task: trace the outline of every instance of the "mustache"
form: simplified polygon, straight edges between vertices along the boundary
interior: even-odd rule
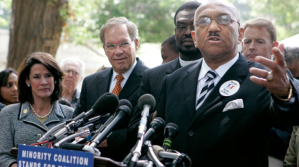
[[[220,38],[222,37],[217,33],[219,32],[210,32],[208,36],[208,37],[212,36],[216,36]]]

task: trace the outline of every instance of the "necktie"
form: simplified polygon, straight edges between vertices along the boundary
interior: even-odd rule
[[[121,87],[121,81],[125,78],[121,75],[118,75],[116,76],[117,82],[112,92],[114,94],[118,96],[122,88]]]
[[[196,104],[198,106],[195,108],[199,108],[197,107],[202,103],[205,98],[206,94],[208,94],[210,90],[211,91],[213,89],[214,85],[214,80],[216,77],[217,76],[215,71],[208,70],[210,71],[207,72],[208,78],[205,83],[202,89],[198,100]]]

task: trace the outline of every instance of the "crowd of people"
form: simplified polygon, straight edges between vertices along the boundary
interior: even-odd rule
[[[277,41],[277,34],[276,29],[272,22],[266,18],[256,18],[241,24],[239,11],[230,3],[219,1],[214,1],[203,4],[191,0],[179,7],[175,13],[174,20],[175,29],[174,34],[165,40],[161,46],[161,54],[163,61],[161,65],[151,69],[145,66],[137,56],[139,45],[139,36],[137,26],[125,17],[114,17],[108,20],[100,29],[100,38],[106,55],[112,67],[104,68],[84,78],[85,63],[76,58],[65,58],[58,64],[51,54],[40,52],[36,52],[26,57],[17,72],[10,68],[0,72],[0,120],[1,124],[0,133],[0,167],[17,167],[16,158],[10,153],[10,149],[19,145],[36,143],[39,138],[55,125],[78,116],[82,112],[90,110],[100,96],[108,92],[115,94],[120,99],[128,99],[132,105],[132,112],[130,119],[126,119],[102,142],[97,147],[101,152],[101,156],[110,158],[116,161],[122,161],[136,142],[142,110],[138,105],[138,99],[145,94],[151,94],[156,100],[157,104],[151,111],[148,117],[148,124],[157,117],[164,119],[166,123],[175,123],[179,128],[177,135],[172,144],[172,149],[186,154],[192,159],[192,166],[268,167],[268,156],[273,157],[283,162],[283,166],[299,166],[299,141],[296,137],[299,133],[299,65],[299,47],[285,47]],[[164,139],[163,134],[159,133],[152,138],[153,144],[162,145]],[[82,88],[78,90],[78,84],[83,81]],[[239,45],[243,46],[240,53],[238,49]]]

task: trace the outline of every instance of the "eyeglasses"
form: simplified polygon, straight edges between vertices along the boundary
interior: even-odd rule
[[[216,17],[218,18],[201,17],[196,20],[196,25],[200,26],[201,27],[205,27],[211,24],[212,20],[216,20],[217,23],[221,25],[227,25],[231,23],[231,21],[234,21],[239,24],[240,27],[240,23],[237,20],[233,19],[228,15],[222,15],[220,16]]]
[[[70,75],[70,74],[74,75],[78,75],[80,73],[78,72],[73,70],[67,69],[64,70],[66,74]]]
[[[109,51],[113,51],[116,50],[116,49],[118,45],[120,49],[124,50],[130,47],[130,46],[132,42],[124,42],[122,43],[118,44],[120,45],[113,44],[109,44],[105,45],[105,49]]]

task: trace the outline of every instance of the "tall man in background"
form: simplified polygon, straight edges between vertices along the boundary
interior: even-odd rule
[[[208,167],[220,166],[241,167],[268,167],[268,162],[266,144],[267,136],[271,125],[277,123],[296,123],[299,117],[298,106],[298,90],[294,87],[293,78],[288,75],[282,53],[277,47],[273,49],[277,62],[261,57],[255,59],[269,68],[271,72],[265,71],[263,66],[257,63],[247,61],[238,51],[238,45],[242,40],[244,29],[240,27],[240,17],[236,8],[229,3],[213,1],[201,5],[196,11],[194,18],[195,29],[192,33],[195,46],[199,48],[203,56],[202,61],[193,65],[184,67],[165,77],[158,108],[157,116],[164,118],[166,123],[172,122],[178,125],[179,129],[177,136],[173,142],[172,148],[190,156],[193,166]]]
[[[117,95],[121,99],[127,99],[131,102],[132,106],[136,105],[138,99],[137,92],[141,82],[142,74],[148,68],[143,65],[143,63],[135,56],[139,46],[138,30],[135,24],[124,17],[111,18],[101,27],[100,34],[100,38],[103,44],[104,51],[110,62],[112,67],[88,76],[84,79],[81,91],[80,102],[75,110],[74,115],[75,117],[84,111],[88,111],[100,96],[107,92],[111,92]],[[121,161],[128,152],[125,148],[126,132],[125,128],[128,127],[129,119],[121,124],[124,129],[113,131],[106,140],[105,140],[99,145],[102,156],[110,158],[117,161]],[[108,151],[104,151],[106,147]]]
[[[152,94],[158,102],[158,97],[161,91],[163,78],[167,75],[182,67],[199,61],[200,58],[202,58],[200,51],[195,46],[191,37],[191,33],[194,29],[193,23],[195,10],[202,4],[198,2],[191,1],[186,3],[179,7],[175,14],[174,18],[175,30],[175,36],[177,48],[179,52],[179,57],[172,61],[154,68],[146,71],[143,76],[139,93],[139,97],[147,93]],[[141,116],[141,110],[136,106],[134,113],[130,122],[129,129],[130,134],[128,136],[132,136],[136,138],[137,132],[138,127]]]

